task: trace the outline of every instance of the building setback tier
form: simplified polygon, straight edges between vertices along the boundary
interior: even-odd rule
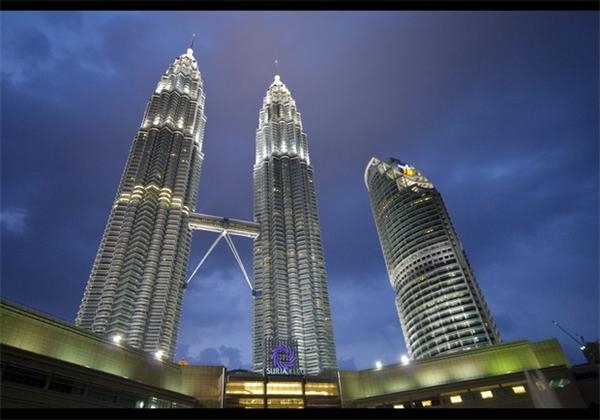
[[[140,128],[134,139],[113,205],[76,318],[76,324],[102,336],[114,338],[135,347],[170,359],[175,354],[186,273],[191,241],[190,214],[195,210],[203,158],[202,147],[205,123],[203,82],[192,50],[189,49],[172,63],[160,80],[148,103]]]
[[[254,280],[256,289],[262,291],[262,296],[253,301],[253,370],[257,372],[287,368],[313,375],[337,368],[325,266],[317,207],[313,168],[310,164],[306,135],[302,129],[301,118],[290,92],[277,75],[266,93],[259,116],[259,126],[256,133],[256,159],[254,167],[254,219],[260,226],[260,233],[254,244]]]

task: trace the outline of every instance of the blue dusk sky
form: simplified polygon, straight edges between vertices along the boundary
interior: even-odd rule
[[[598,196],[599,192],[598,13],[594,12],[106,12],[0,12],[1,104],[1,296],[69,322],[74,320],[133,139],[139,127],[148,100],[166,67],[187,48],[195,32],[194,51],[204,80],[207,122],[197,212],[252,220],[252,172],[258,112],[274,74],[274,59],[278,58],[281,77],[291,91],[300,110],[314,169],[337,353],[340,368],[371,368],[377,359],[386,364],[397,363],[406,350],[362,174],[371,156],[396,158],[414,165],[426,175],[441,193],[504,341],[558,339],[572,364],[584,361],[576,343],[551,323],[556,319],[569,331],[592,341],[599,336]],[[252,297],[232,254],[222,241],[191,283],[184,298],[177,356],[196,364],[222,364],[231,369],[250,368]],[[217,234],[195,231],[188,273],[192,271]],[[252,243],[246,238],[233,238],[250,270]]]

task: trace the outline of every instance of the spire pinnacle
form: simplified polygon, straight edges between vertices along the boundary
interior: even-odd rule
[[[274,61],[275,67],[275,69],[274,84],[282,84],[281,80],[280,79],[279,70],[278,61],[276,58]]]
[[[195,34],[192,34],[190,45],[186,52],[187,56],[194,58],[193,57],[193,47],[195,38]]]

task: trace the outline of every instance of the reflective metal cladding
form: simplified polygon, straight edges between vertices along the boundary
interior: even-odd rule
[[[259,115],[259,126],[256,133],[256,158],[254,168],[254,216],[260,227],[260,234],[254,244],[254,270],[255,288],[263,292],[262,296],[254,299],[253,316],[253,370],[260,372],[275,367],[269,357],[273,347],[283,342],[297,347],[297,369],[310,375],[337,368],[319,220],[317,208],[313,169],[310,162],[306,135],[302,128],[301,118],[293,98],[280,77],[276,75],[266,94]]]
[[[76,319],[76,324],[103,336],[120,338],[123,342],[162,357],[172,358],[175,352],[192,230],[189,225],[190,213],[195,210],[203,155],[202,150],[205,122],[203,81],[191,48],[173,62],[160,80],[148,103],[141,126],[133,141],[129,156],[84,294]]]

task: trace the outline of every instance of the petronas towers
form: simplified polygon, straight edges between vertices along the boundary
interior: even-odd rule
[[[141,126],[135,138],[76,319],[76,324],[109,339],[151,352],[158,358],[172,358],[175,354],[192,232],[196,220],[204,216],[194,214],[198,193],[201,167],[204,156],[202,150],[205,123],[203,82],[191,48],[171,64],[149,100]],[[337,368],[319,222],[317,213],[313,171],[299,113],[288,89],[276,75],[263,102],[256,138],[256,159],[254,167],[254,193],[255,221],[260,224],[260,233],[254,244],[254,286],[260,293],[253,294],[254,309],[253,332],[253,370],[263,371],[272,357],[272,348],[293,345],[295,368],[308,375]],[[227,219],[223,219],[223,226],[229,226]]]

